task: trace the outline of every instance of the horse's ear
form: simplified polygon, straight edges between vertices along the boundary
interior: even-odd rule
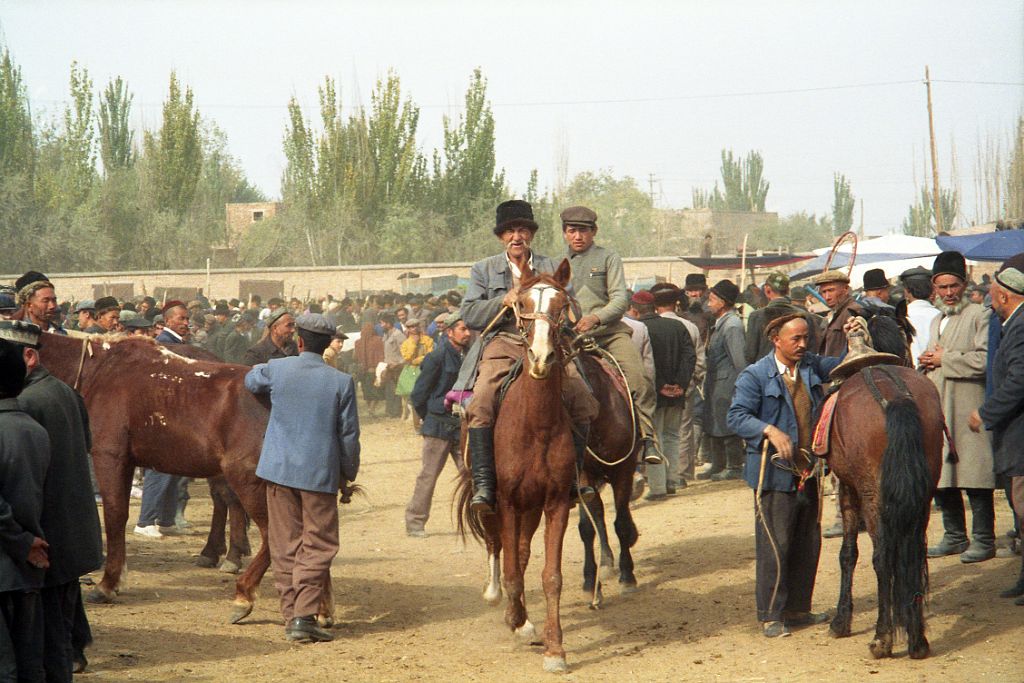
[[[564,289],[568,284],[571,278],[571,267],[568,259],[563,258],[563,259],[554,273],[554,280]]]
[[[536,278],[536,274],[529,264],[526,264],[523,268],[521,272],[520,278],[520,282],[530,279]]]

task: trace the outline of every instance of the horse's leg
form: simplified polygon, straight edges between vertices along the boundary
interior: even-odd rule
[[[563,636],[560,621],[560,598],[562,586],[561,562],[563,549],[564,535],[568,524],[569,504],[563,495],[548,501],[545,510],[545,560],[542,577],[547,606],[547,612],[544,633],[544,670],[550,672],[563,672],[567,670],[564,648],[562,644]]]
[[[595,519],[597,523],[597,532],[601,550],[600,570],[602,574],[602,580],[610,579],[615,563],[614,553],[610,545],[609,537],[606,526],[606,522],[605,507],[602,499],[599,494],[594,501],[595,515]]]
[[[208,568],[216,567],[219,559],[227,550],[225,538],[225,525],[227,521],[227,505],[222,491],[226,484],[222,477],[212,477],[207,479],[213,509],[207,541],[196,560],[196,564],[201,567]]]
[[[578,528],[581,540],[583,544],[584,558],[583,574],[584,578],[582,590],[586,593],[593,593],[597,576],[597,565],[593,545],[596,533],[595,527],[587,513],[587,508],[596,517],[596,503],[599,499],[600,493],[594,499],[590,504],[579,504],[579,517]]]
[[[94,444],[93,456],[95,473],[102,497],[107,550],[103,576],[100,582],[87,596],[88,601],[94,603],[112,602],[118,591],[126,561],[125,530],[129,512],[129,498],[134,464],[129,461],[126,453],[112,455],[110,450]]]
[[[840,589],[836,612],[830,626],[831,634],[836,637],[845,637],[850,636],[853,610],[852,595],[852,587],[853,575],[859,554],[858,545],[858,535],[861,503],[858,494],[852,487],[840,482],[839,497],[844,533],[839,559],[841,572]]]
[[[270,564],[269,546],[267,542],[268,534],[268,520],[265,484],[256,477],[254,469],[240,463],[228,468],[224,474],[230,486],[259,530],[261,538],[260,548],[246,569],[237,579],[234,604],[230,622],[236,624],[250,614],[253,608],[256,590]]]
[[[505,620],[510,629],[514,632],[524,625],[526,618],[524,606],[524,579],[520,570],[519,553],[520,547],[518,541],[519,529],[521,522],[520,516],[508,505],[499,501],[497,513],[502,545],[504,550],[503,567],[504,571],[503,584],[507,599],[505,615]]]
[[[531,546],[532,540],[540,521],[542,511],[538,509],[529,511],[521,515],[521,522],[519,526],[518,551],[518,565],[520,577],[525,581],[525,575],[531,553]],[[539,644],[535,627],[529,619],[525,601],[525,590],[521,595],[522,611],[524,619],[521,626],[514,631],[518,641],[525,644]]]
[[[634,572],[634,564],[631,553],[631,549],[638,540],[639,534],[634,521],[630,507],[630,503],[632,492],[632,465],[622,470],[620,475],[616,477],[613,483],[613,489],[616,514],[614,525],[620,548],[619,571],[619,582],[623,593],[630,593],[636,591],[637,581]]]
[[[893,639],[892,614],[892,578],[882,555],[879,551],[878,525],[879,519],[878,502],[877,498],[872,496],[863,500],[862,511],[873,546],[872,560],[877,579],[878,621],[877,619],[875,636],[869,645],[869,649],[873,657],[880,658],[891,656]]]
[[[484,530],[485,544],[488,555],[488,581],[483,594],[484,600],[491,605],[498,605],[502,597],[501,582],[501,558],[502,542],[497,523],[497,515],[486,515],[480,520]]]
[[[329,568],[325,575],[323,589],[319,606],[318,605],[317,624],[322,628],[331,628],[335,622],[335,609],[333,593],[333,582]]]
[[[225,496],[227,504],[227,514],[230,521],[230,541],[225,559],[219,570],[228,573],[238,573],[241,569],[243,557],[252,554],[248,539],[248,518],[243,506],[236,496],[228,489]]]

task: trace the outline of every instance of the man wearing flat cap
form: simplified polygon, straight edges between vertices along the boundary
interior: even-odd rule
[[[852,316],[863,316],[863,308],[852,298],[849,277],[841,271],[828,269],[813,278],[813,283],[831,311],[827,317],[827,324],[823,335],[820,340],[817,351],[821,355],[835,357],[843,356],[847,350],[847,338],[843,330],[846,323]]]
[[[907,303],[906,313],[907,318],[914,329],[913,339],[910,344],[911,358],[913,365],[917,367],[920,355],[926,351],[930,341],[931,324],[935,317],[939,315],[939,310],[931,303],[933,288],[931,280],[931,271],[921,267],[916,267],[901,273],[900,279],[904,289],[904,298]]]
[[[83,604],[79,579],[102,566],[103,558],[99,518],[90,481],[89,456],[91,436],[87,411],[80,395],[48,372],[41,362],[39,348],[43,342],[39,327],[19,321],[1,322],[0,336],[20,345],[27,373],[24,389],[18,398],[18,405],[46,430],[50,444],[49,461],[43,491],[42,532],[48,544],[49,565],[41,592],[45,624],[44,661],[48,681],[70,681],[76,659],[84,667],[84,647],[92,640]]]
[[[57,302],[54,286],[44,274],[36,271],[28,271],[14,282],[17,295],[17,302],[20,309],[11,318],[33,323],[45,332],[61,334],[67,334],[59,322],[60,311]]]
[[[123,323],[124,331],[131,336],[153,337],[154,323],[150,320],[143,316],[138,316]]]
[[[948,442],[944,446],[942,468],[935,499],[941,509],[945,532],[939,544],[928,549],[929,558],[959,554],[962,563],[972,563],[991,559],[995,554],[993,489],[995,485],[990,433],[975,433],[969,429],[969,416],[984,402],[989,328],[991,311],[983,306],[969,302],[966,297],[967,272],[965,259],[959,252],[946,251],[936,257],[932,272],[935,305],[941,313],[932,321],[929,347],[919,358],[919,364],[938,388],[949,433],[955,447],[956,457],[950,457]],[[972,532],[969,542],[962,491],[966,491],[972,512]]]
[[[1019,529],[1024,528],[1024,423],[1024,253],[1020,253],[1005,261],[996,274],[990,290],[993,308],[1002,322],[1002,338],[993,363],[993,390],[981,407],[970,415],[969,425],[972,430],[986,429],[992,433],[995,473],[1009,479],[1012,505]],[[1005,598],[1016,598],[1015,605],[1024,605],[1024,557],[1015,585],[1000,594]]]
[[[76,317],[76,321],[75,326],[77,330],[84,331],[95,325],[95,301],[90,299],[81,301],[76,304],[73,310]]]
[[[298,355],[298,350],[294,340],[296,325],[295,319],[288,308],[281,305],[265,317],[265,327],[261,340],[246,351],[242,360],[243,364],[253,366],[274,359],[283,358]]]
[[[745,357],[748,365],[774,351],[771,341],[765,334],[766,325],[776,318],[786,315],[805,312],[794,304],[790,297],[790,283],[788,275],[780,271],[772,271],[766,277],[761,289],[768,302],[764,307],[755,310],[748,316],[745,340]],[[810,333],[810,348],[816,348],[816,339],[817,325],[809,316],[814,315],[807,313]]]
[[[338,514],[338,489],[347,481],[355,481],[360,465],[360,430],[352,376],[327,366],[321,358],[337,329],[321,314],[302,314],[296,319],[298,356],[274,359],[254,366],[245,376],[245,387],[256,394],[270,394],[272,407],[256,474],[267,482],[270,555],[288,640],[303,642],[333,640],[333,635],[317,626],[316,617],[331,564],[339,549]]]
[[[718,282],[711,288],[708,299],[709,308],[716,317],[715,326],[708,345],[706,357],[707,367],[704,386],[704,410],[703,427],[707,442],[711,463],[710,470],[700,473],[697,478],[709,478],[716,481],[742,478],[743,448],[740,440],[726,421],[736,382],[740,373],[747,365],[744,348],[745,342],[743,324],[735,310],[735,305],[739,296],[739,287],[727,279]]]
[[[577,333],[591,335],[599,346],[615,358],[625,377],[637,408],[640,434],[644,447],[643,457],[651,462],[660,463],[655,444],[657,434],[654,427],[655,395],[653,385],[645,378],[642,359],[630,341],[631,329],[621,320],[629,305],[628,295],[621,258],[617,254],[593,243],[598,231],[597,214],[585,206],[574,206],[561,211],[563,237],[568,246],[568,256],[572,272],[572,285],[582,313],[574,328]]]
[[[533,252],[530,245],[538,228],[530,204],[522,200],[510,200],[497,205],[494,233],[504,247],[503,252],[475,263],[471,269],[470,282],[460,309],[464,320],[471,330],[483,331],[491,325],[488,335],[478,340],[470,350],[455,388],[472,389],[475,394],[467,409],[468,440],[474,489],[471,508],[478,513],[493,512],[496,480],[493,450],[493,428],[498,405],[498,392],[503,381],[517,361],[525,357],[525,344],[517,331],[514,317],[510,308],[517,298],[520,281],[525,272],[553,274],[558,266],[552,259]],[[569,364],[563,388],[565,402],[572,421],[577,463],[582,462],[590,422],[598,415],[599,405],[576,372],[574,364]],[[593,495],[593,490],[580,489],[580,495]],[[570,294],[576,294],[569,283]]]

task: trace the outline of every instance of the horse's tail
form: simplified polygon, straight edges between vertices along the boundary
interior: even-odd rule
[[[924,452],[921,420],[916,406],[909,398],[901,397],[891,401],[885,411],[888,440],[881,464],[881,499],[879,527],[880,589],[887,592],[894,626],[906,628],[910,633],[920,633],[923,627],[921,603],[927,594],[928,574],[926,555],[926,529],[929,516],[929,501],[931,494],[931,479]]]
[[[454,503],[457,525],[457,532],[465,542],[467,528],[476,540],[482,542],[486,541],[485,530],[479,516],[473,513],[470,508],[473,492],[473,484],[471,474],[466,467],[460,474],[454,497]]]

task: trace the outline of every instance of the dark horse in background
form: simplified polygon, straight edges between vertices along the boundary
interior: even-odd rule
[[[851,635],[853,573],[858,557],[858,530],[863,519],[874,544],[873,562],[878,584],[878,617],[870,651],[875,658],[891,656],[894,629],[904,628],[908,636],[908,650],[910,658],[924,658],[930,651],[924,632],[923,604],[927,591],[926,533],[931,501],[941,470],[944,422],[939,395],[932,381],[908,367],[887,365],[869,367],[846,379],[839,390],[830,431],[828,464],[840,481],[839,493],[844,532],[840,554],[841,582],[836,615],[829,628],[836,638]],[[878,315],[867,323],[876,350],[906,357],[906,344],[893,319]]]
[[[223,476],[260,532],[262,546],[236,581],[234,607],[230,621],[236,624],[253,610],[256,589],[269,565],[265,484],[255,473],[269,417],[269,404],[260,401],[242,384],[248,367],[186,358],[144,337],[96,337],[85,339],[45,334],[40,352],[43,364],[52,374],[82,393],[90,418],[93,440],[92,457],[102,499],[107,542],[107,556],[102,579],[90,597],[99,601],[112,601],[118,590],[125,561],[125,527],[128,519],[130,486],[134,467],[148,467],[173,475],[201,478]],[[320,616],[328,623],[334,610],[329,578]]]
[[[543,515],[545,519],[545,548],[542,580],[547,606],[544,634],[544,670],[555,672],[567,670],[560,622],[561,564],[564,535],[568,524],[571,485],[575,478],[575,458],[570,419],[563,402],[564,356],[560,335],[569,301],[565,288],[570,276],[569,261],[563,260],[552,277],[524,271],[513,311],[528,351],[521,372],[510,384],[494,424],[494,455],[497,478],[495,514],[478,516],[471,511],[472,482],[467,469],[463,474],[457,491],[458,525],[461,534],[468,526],[474,537],[485,542],[489,558],[489,585],[484,597],[494,603],[501,597],[496,585],[499,562],[503,560],[503,582],[507,600],[505,622],[521,641],[533,642],[536,636],[525,606],[524,576],[531,551],[531,541]]]
[[[617,369],[595,355],[582,353],[580,359],[587,381],[600,404],[600,412],[591,425],[584,468],[599,494],[589,503],[580,507],[579,531],[584,547],[584,591],[593,595],[592,607],[598,607],[603,599],[594,548],[595,531],[601,550],[600,570],[611,574],[614,563],[614,555],[610,546],[606,529],[604,504],[601,498],[601,485],[606,484],[611,488],[616,515],[614,525],[619,544],[619,583],[625,593],[634,590],[637,584],[630,550],[639,537],[629,506],[640,444],[634,407],[629,399],[628,388]]]

